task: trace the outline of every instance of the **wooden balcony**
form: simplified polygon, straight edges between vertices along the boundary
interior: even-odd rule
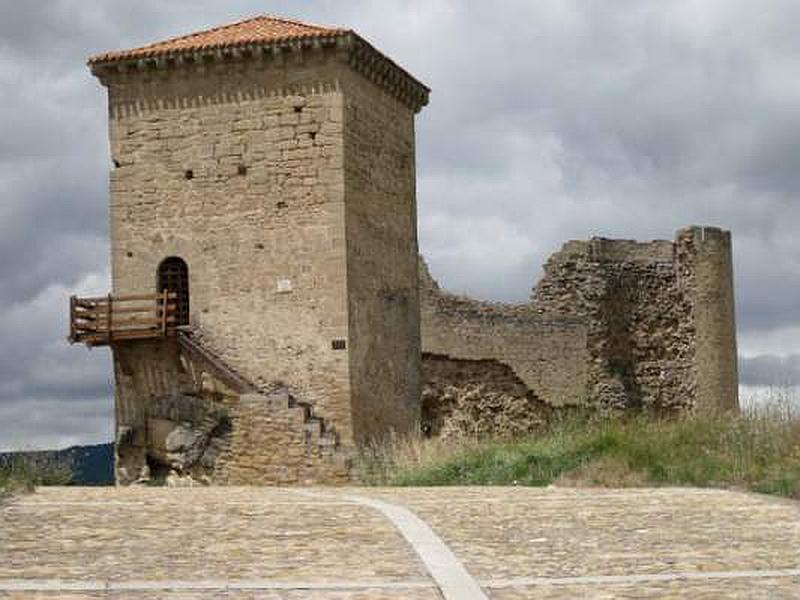
[[[75,296],[70,297],[70,343],[82,343],[91,346],[100,346],[124,341],[160,338],[175,335],[177,320],[177,293],[165,291],[161,293],[82,298]]]

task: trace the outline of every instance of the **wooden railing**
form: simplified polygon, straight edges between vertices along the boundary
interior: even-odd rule
[[[119,341],[157,338],[174,335],[177,318],[177,293],[165,291],[163,293],[82,298],[75,296],[70,297],[70,329],[69,342],[74,343],[84,343],[90,346],[106,345]]]

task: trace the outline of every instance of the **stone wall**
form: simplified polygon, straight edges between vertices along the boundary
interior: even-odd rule
[[[512,437],[532,433],[546,423],[552,411],[550,406],[536,397],[508,365],[492,359],[476,360],[454,359],[445,356],[426,354],[423,358],[422,427],[423,433],[428,436],[449,437],[486,435]]]
[[[243,393],[235,390],[209,372],[205,365],[182,352],[176,340],[116,344],[114,355],[117,378],[117,400],[116,481],[122,484],[158,480],[178,483],[190,480],[197,483],[230,484],[304,484],[346,481],[348,476],[348,453],[340,448],[338,437],[326,422],[315,415],[311,406],[297,402],[286,388]]]
[[[701,406],[717,406],[723,409],[736,409],[738,405],[738,372],[733,273],[730,232],[712,228],[687,228],[679,233],[676,245],[676,257],[679,267],[679,272],[691,304],[695,328],[695,355],[693,363],[693,372],[696,385],[696,402]]]
[[[456,359],[494,359],[511,368],[533,394],[553,406],[580,404],[616,409],[647,408],[667,411],[700,408],[738,408],[734,311],[730,234],[715,228],[693,227],[678,232],[676,241],[639,242],[596,238],[589,241],[570,241],[550,258],[528,304],[508,305],[482,302],[442,292],[428,274],[421,277],[423,351]]]
[[[349,481],[349,458],[338,451],[335,438],[325,435],[320,421],[309,418],[307,407],[292,405],[288,396],[280,394],[269,397],[259,394],[242,395],[231,411],[231,419],[236,426],[232,429],[229,450],[220,460],[219,474],[215,482],[236,485],[289,485],[323,483],[345,483]]]
[[[587,242],[569,242],[548,260],[544,268],[545,274],[534,290],[532,304],[537,311],[584,318],[588,326],[587,345],[589,359],[586,397],[590,403],[613,408],[664,407],[683,406],[694,401],[694,385],[691,371],[694,352],[694,326],[690,303],[684,290],[678,284],[678,266],[674,259],[674,245],[670,242],[637,243],[625,240],[610,240],[598,238]]]
[[[357,73],[344,75],[344,129],[347,265],[350,359],[353,417],[357,443],[384,436],[391,431],[402,433],[412,431],[418,426],[420,405],[420,344],[417,227],[414,157],[414,112],[377,86],[365,86]]]
[[[332,349],[331,340],[348,338],[342,123],[343,98],[338,81],[338,67],[322,53],[299,64],[285,64],[281,59],[169,69],[152,75],[136,72],[117,73],[109,80],[111,153],[117,167],[111,173],[112,270],[114,294],[153,292],[158,264],[168,256],[181,256],[189,266],[192,324],[204,332],[222,358],[256,383],[288,382],[323,415],[335,421],[345,441],[352,438],[348,355]]]
[[[420,362],[413,120],[416,107],[356,70],[347,52],[375,52],[366,47],[354,50],[345,44],[299,52],[262,53],[259,58],[183,62],[160,69],[104,69],[100,77],[109,90],[109,124],[113,169],[111,175],[112,292],[117,295],[155,292],[158,265],[167,257],[180,257],[189,265],[190,325],[227,365],[258,386],[284,385],[335,433],[343,448],[392,431],[411,431],[419,420]],[[144,346],[133,361],[128,350],[114,347],[117,363],[136,362],[132,380],[117,374],[118,423],[136,437],[148,430],[146,395],[166,399],[176,390],[151,392],[142,375],[177,388],[178,368],[163,355],[173,353],[168,343],[165,347]],[[283,415],[281,425],[253,412],[253,404],[234,403],[230,419],[262,424],[270,444],[249,446],[247,462],[264,468],[263,480],[289,481],[269,464],[297,466],[296,482],[308,471],[292,458],[295,416]],[[139,452],[153,441],[136,439],[124,452]],[[232,444],[249,437],[234,422]],[[245,481],[241,465],[232,465],[230,478]],[[283,442],[275,436],[284,427]],[[123,481],[137,476],[121,474]]]
[[[577,404],[584,400],[588,370],[587,337],[588,325],[583,320],[557,315],[540,315],[529,304],[515,305],[480,301],[442,291],[430,275],[427,266],[422,262],[420,269],[420,293],[423,351],[428,354],[468,360],[496,360],[510,367],[518,378],[539,397],[554,405]]]

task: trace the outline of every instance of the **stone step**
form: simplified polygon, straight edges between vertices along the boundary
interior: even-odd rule
[[[339,444],[337,436],[334,431],[326,431],[324,420],[313,415],[313,406],[303,402],[299,402],[291,395],[286,387],[271,388],[264,385],[262,380],[256,383],[248,382],[237,369],[220,358],[218,354],[207,347],[202,335],[193,334],[192,340],[196,346],[201,347],[221,365],[229,374],[238,378],[252,386],[254,391],[240,394],[239,401],[243,404],[251,403],[267,407],[271,410],[280,411],[289,411],[293,419],[297,424],[302,426],[308,451],[320,454],[328,459],[335,458]],[[210,431],[217,424],[209,418],[203,421],[204,428]]]

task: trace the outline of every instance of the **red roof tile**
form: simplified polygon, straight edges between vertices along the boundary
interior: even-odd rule
[[[128,60],[186,53],[201,50],[233,47],[254,44],[267,44],[282,41],[324,37],[334,37],[351,33],[345,29],[315,25],[292,20],[268,16],[259,16],[230,24],[128,50],[113,51],[93,56],[88,60],[90,65]]]

